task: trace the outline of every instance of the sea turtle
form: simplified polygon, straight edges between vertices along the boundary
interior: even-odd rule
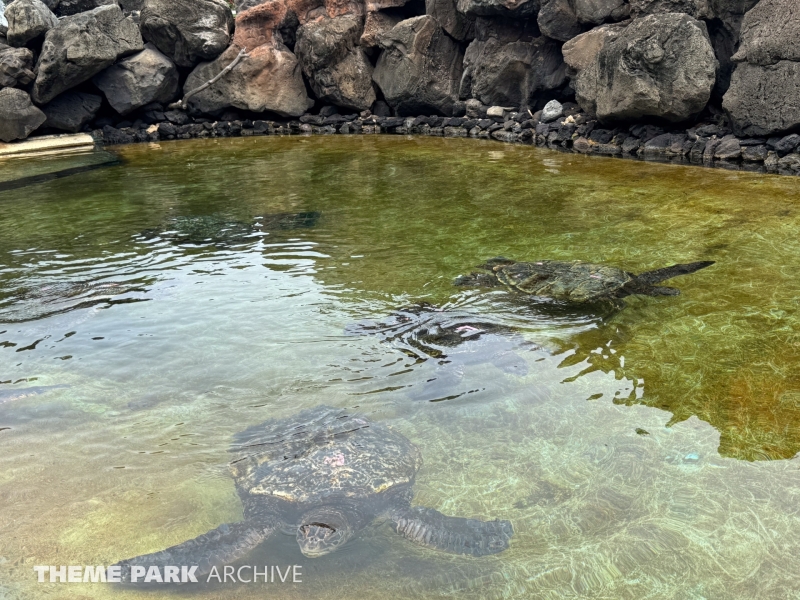
[[[0,322],[19,322],[30,321],[104,304],[108,305],[146,300],[132,296],[122,297],[127,294],[146,291],[142,286],[143,281],[136,282],[112,281],[61,281],[32,285],[15,290],[6,298],[0,297]]]
[[[487,521],[445,516],[434,509],[411,505],[414,479],[422,464],[420,452],[407,438],[390,428],[365,417],[325,406],[319,406],[283,419],[276,419],[248,428],[236,435],[232,451],[235,457],[230,466],[243,507],[244,521],[223,525],[194,539],[162,551],[122,561],[123,574],[127,576],[132,566],[197,565],[199,574],[211,572],[212,567],[224,565],[243,557],[279,530],[292,530],[303,554],[311,558],[322,556],[339,548],[370,523],[382,517],[392,521],[396,532],[417,544],[453,553],[479,556],[497,553],[506,549],[513,534],[512,523],[503,520]]]
[[[636,275],[615,267],[580,261],[566,261],[544,260],[532,262],[520,262],[496,256],[478,267],[487,271],[458,277],[453,284],[460,286],[494,287],[502,285],[513,291],[536,297],[547,298],[572,304],[583,304],[601,301],[619,301],[629,295],[672,296],[680,294],[679,289],[655,285],[679,275],[691,274],[715,263],[711,261],[703,261],[686,264],[678,264]]]
[[[527,340],[514,329],[467,311],[455,309],[446,309],[426,303],[419,303],[396,311],[380,321],[361,321],[347,326],[345,332],[350,335],[372,334],[404,353],[418,363],[433,361],[436,366],[432,377],[425,377],[420,389],[411,394],[414,400],[438,401],[462,395],[457,389],[469,368],[479,365],[490,364],[506,373],[517,376],[528,375],[528,362],[519,352],[542,349],[535,344]]]
[[[0,404],[34,396],[42,394],[54,389],[68,388],[71,386],[65,385],[52,385],[50,386],[38,386],[23,388],[14,388],[6,389],[0,388]]]
[[[239,243],[262,232],[291,230],[313,228],[317,223],[321,214],[317,211],[292,213],[275,213],[258,216],[251,222],[240,221],[216,214],[212,215],[185,216],[173,217],[163,226],[142,231],[140,235],[146,239],[160,237],[177,244],[212,244],[221,245]]]

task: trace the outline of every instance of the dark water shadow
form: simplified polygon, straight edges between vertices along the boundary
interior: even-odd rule
[[[0,192],[14,190],[71,176],[103,168],[121,165],[123,162],[119,157],[109,154],[109,158],[103,162],[87,165],[72,167],[51,172],[24,177],[4,182],[0,182]]]

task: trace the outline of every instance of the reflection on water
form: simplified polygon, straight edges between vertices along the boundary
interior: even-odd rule
[[[456,399],[465,395],[485,390],[485,379],[481,377],[472,382],[475,388],[466,383],[479,365],[490,364],[506,373],[520,377],[529,374],[528,362],[519,352],[541,349],[527,340],[512,328],[481,317],[479,313],[440,307],[422,303],[396,311],[381,321],[366,320],[348,325],[346,332],[353,335],[373,334],[400,351],[404,356],[384,366],[394,370],[387,376],[397,378],[391,390],[409,388],[409,398],[433,402]],[[432,361],[436,366],[429,376],[421,378],[421,363]],[[377,390],[370,393],[380,393],[387,390]]]
[[[776,598],[797,587],[800,479],[795,453],[800,449],[800,395],[797,299],[800,295],[797,190],[791,179],[567,155],[469,140],[374,138],[209,139],[120,149],[126,166],[92,171],[16,191],[0,193],[0,572],[0,597],[153,598],[152,592],[108,586],[36,584],[34,564],[105,564],[168,547],[243,516],[227,466],[230,440],[245,427],[321,404],[354,409],[395,429],[419,448],[425,462],[416,479],[414,503],[464,517],[510,519],[516,532],[509,551],[480,559],[450,556],[407,544],[378,522],[336,553],[313,560],[302,557],[293,536],[280,536],[246,559],[247,564],[303,564],[303,584],[231,585],[169,593],[204,598],[468,597]],[[591,260],[638,272],[699,257],[718,261],[714,268],[675,280],[678,297],[628,299],[626,309],[612,313],[556,312],[523,303],[504,292],[455,289],[451,280],[496,254],[525,259]],[[317,215],[285,227],[287,215]]]
[[[76,175],[97,169],[120,165],[120,160],[116,155],[102,150],[93,150],[87,151],[81,150],[64,154],[44,155],[34,159],[27,157],[15,157],[0,159],[0,192],[6,192]]]

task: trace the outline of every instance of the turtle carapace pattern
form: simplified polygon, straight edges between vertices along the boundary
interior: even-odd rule
[[[398,534],[422,546],[457,554],[480,556],[498,553],[506,549],[513,534],[511,522],[502,520],[486,521],[442,515],[436,509],[410,505],[415,477],[422,464],[420,452],[407,438],[390,428],[360,415],[325,406],[317,406],[284,419],[271,420],[238,433],[231,451],[236,455],[230,467],[243,508],[244,520],[238,523],[224,524],[198,537],[168,549],[122,561],[123,577],[128,578],[131,566],[197,565],[200,575],[241,558],[279,531],[294,530],[302,554],[313,559],[335,551],[376,519],[389,519]]]
[[[678,289],[656,285],[675,276],[690,274],[712,265],[714,261],[703,261],[684,264],[678,264],[637,275],[612,266],[581,261],[567,261],[545,260],[530,262],[519,262],[501,257],[496,257],[479,266],[485,272],[474,272],[468,275],[458,277],[453,283],[458,286],[494,287],[503,286],[512,291],[530,296],[550,299],[575,304],[593,303],[607,300],[618,301],[627,296],[634,295],[661,296],[674,296],[680,293]]]

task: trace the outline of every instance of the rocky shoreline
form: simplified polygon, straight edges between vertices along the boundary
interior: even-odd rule
[[[794,0],[0,0],[0,140],[8,142],[42,134],[89,132],[107,144],[240,135],[384,133],[483,138],[580,153],[800,174],[800,22]]]
[[[666,129],[651,124],[609,129],[589,117],[576,104],[552,102],[546,108],[551,109],[549,114],[511,111],[498,107],[469,106],[471,116],[457,117],[425,116],[411,117],[378,116],[365,111],[359,114],[340,114],[329,107],[318,115],[306,114],[297,119],[269,120],[244,118],[231,111],[218,120],[201,117],[191,117],[184,112],[154,105],[134,122],[122,122],[91,131],[96,142],[112,145],[170,140],[275,135],[354,135],[391,134],[483,139],[524,144],[566,152],[661,162],[670,162],[785,175],[800,175],[800,135],[739,138],[728,128],[711,123],[697,125],[687,129]]]

